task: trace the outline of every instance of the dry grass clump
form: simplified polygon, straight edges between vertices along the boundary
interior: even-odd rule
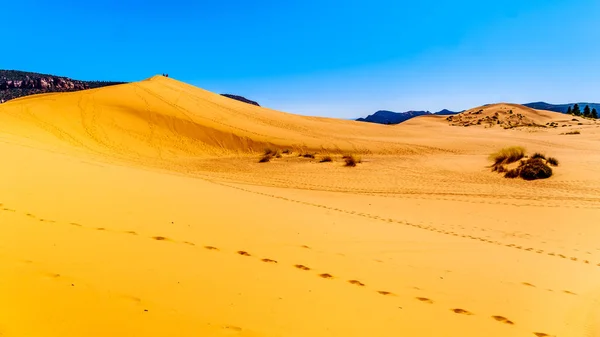
[[[350,167],[355,167],[357,164],[362,162],[361,158],[357,156],[353,155],[349,154],[351,155],[344,155],[343,158],[345,162],[345,166]]]
[[[562,133],[562,135],[578,135],[582,133],[578,130],[574,130],[576,131],[565,132],[567,133]]]
[[[546,160],[544,159],[546,159],[545,155],[544,155],[540,153],[537,152],[535,153],[531,156],[531,159],[535,159],[538,158]]]
[[[325,156],[323,156],[320,161],[321,163],[326,162],[332,162],[333,160],[331,156],[327,155]]]
[[[261,163],[270,162],[274,157],[277,158],[281,158],[282,156],[279,150],[274,150],[270,148],[266,148],[264,151],[263,156],[259,159],[259,163]]]
[[[509,147],[502,149],[497,152],[490,155],[489,159],[495,163],[491,167],[502,165],[506,165],[517,161],[521,159],[525,156],[525,148],[518,146],[512,146],[514,147]]]
[[[553,172],[550,166],[558,166],[559,162],[555,157],[546,157],[544,154],[537,152],[530,157],[524,160],[525,156],[525,149],[522,147],[507,147],[489,156],[489,159],[495,163],[491,167],[492,172],[503,173],[504,177],[513,179],[519,177],[525,180],[545,179],[552,176]],[[518,167],[509,170],[506,165],[520,161]]]
[[[314,159],[315,157],[315,155],[311,153],[304,153],[299,155],[301,156],[301,157]]]
[[[259,159],[259,163],[271,162],[269,161],[274,157],[270,154],[265,154]]]
[[[547,161],[548,164],[555,167],[559,165],[559,161],[556,158],[552,157],[548,157],[546,161]]]

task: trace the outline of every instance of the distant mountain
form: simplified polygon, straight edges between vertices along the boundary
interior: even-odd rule
[[[260,106],[257,102],[253,101],[241,96],[229,94],[220,94],[223,96],[236,100],[246,103],[258,106]]]
[[[368,122],[382,124],[398,124],[418,116],[435,114],[438,115],[451,115],[459,113],[455,112],[445,109],[438,112],[434,113],[427,111],[418,111],[396,112],[391,111],[383,110],[378,111],[373,114],[368,116],[365,118],[358,118],[357,121]]]
[[[435,113],[437,115],[452,115],[460,113],[461,112],[456,112],[445,109],[442,110]]]
[[[596,110],[600,111],[600,103],[579,103],[559,104],[552,104],[544,102],[535,102],[531,103],[523,104],[524,106],[535,109],[552,111],[562,113],[566,113],[569,107],[573,107],[576,104],[578,104],[582,112],[586,105],[590,105],[590,109],[596,108]]]
[[[0,70],[0,103],[13,99],[25,96],[36,94],[52,92],[69,92],[90,89],[112,85],[122,84],[123,82],[87,81],[83,81],[75,80],[65,77],[36,73],[13,70]]]

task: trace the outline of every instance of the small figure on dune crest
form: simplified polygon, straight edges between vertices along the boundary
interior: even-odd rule
[[[540,153],[534,153],[530,158],[523,160],[526,157],[524,148],[517,146],[511,147],[505,148],[489,156],[489,159],[495,163],[491,165],[491,171],[499,173],[504,173],[504,177],[509,178],[515,178],[519,177],[525,180],[545,179],[550,177],[553,173],[551,166],[559,166],[559,161],[553,157],[546,158],[546,156]],[[520,162],[516,168],[508,169],[507,165],[518,162]]]

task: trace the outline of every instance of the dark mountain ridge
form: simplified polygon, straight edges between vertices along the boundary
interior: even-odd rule
[[[544,110],[552,111],[562,113],[567,113],[569,107],[572,107],[577,104],[582,111],[587,104],[591,109],[595,109],[600,111],[600,103],[589,103],[583,102],[575,103],[561,104],[552,104],[544,102],[534,102],[532,103],[523,104],[523,105],[533,109]]]
[[[396,112],[391,111],[383,110],[378,111],[373,114],[368,116],[365,118],[358,118],[357,121],[376,123],[383,124],[398,124],[418,116],[427,115],[452,115],[460,112],[455,112],[445,109],[438,112],[434,113],[427,111],[418,111]]]

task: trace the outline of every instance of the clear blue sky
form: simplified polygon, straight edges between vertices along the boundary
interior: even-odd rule
[[[240,94],[272,108],[294,113],[348,118],[366,115],[380,109],[399,111],[416,110],[464,109],[487,103],[506,101],[520,103],[542,100],[554,103],[581,101],[600,101],[600,0],[498,0],[494,1],[438,0],[299,1],[261,0],[250,1],[138,0],[77,1],[73,0],[3,1],[0,68],[34,71],[84,79],[136,81],[165,72],[172,77],[216,92]]]

